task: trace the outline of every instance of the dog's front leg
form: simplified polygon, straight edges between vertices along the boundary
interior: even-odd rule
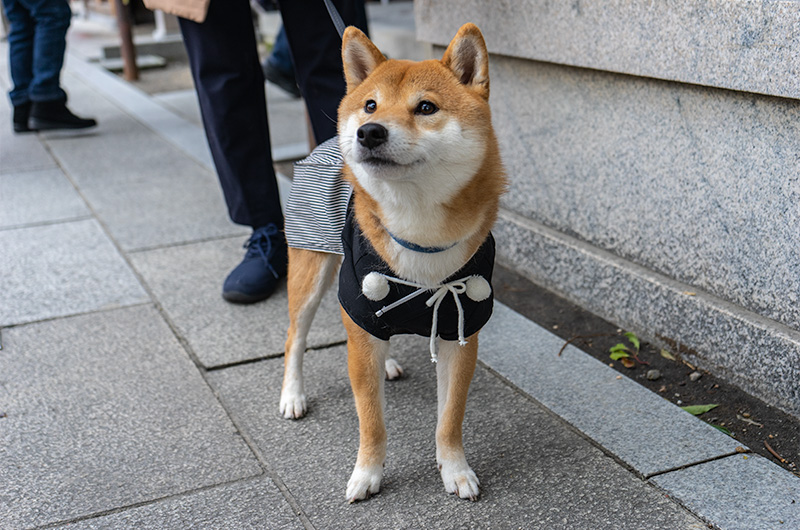
[[[311,323],[325,293],[331,285],[339,259],[337,255],[289,247],[288,285],[289,311],[290,322],[285,349],[285,368],[280,400],[280,412],[286,419],[298,419],[306,414],[306,398],[304,393],[303,372],[303,359],[307,344],[306,340]]]
[[[464,499],[477,500],[479,493],[479,482],[475,474],[467,463],[462,442],[462,426],[469,386],[473,376],[477,360],[478,342],[478,333],[468,338],[468,343],[462,347],[455,341],[439,340],[439,348],[437,368],[438,398],[438,422],[436,434],[437,460],[446,491],[455,494]]]
[[[377,493],[380,489],[386,452],[386,432],[384,420],[384,392],[385,364],[390,342],[373,337],[353,322],[343,309],[342,317],[348,336],[348,371],[359,420],[359,447],[357,461],[347,486],[346,497],[349,502],[365,499],[371,494]]]

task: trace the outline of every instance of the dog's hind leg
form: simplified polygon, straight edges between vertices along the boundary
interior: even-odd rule
[[[399,379],[404,373],[402,368],[400,364],[393,358],[387,357],[385,361],[385,378],[388,380],[392,380]]]
[[[390,342],[373,337],[353,322],[342,308],[342,318],[348,333],[348,371],[359,420],[359,447],[357,461],[347,486],[346,497],[349,502],[365,499],[380,490],[386,451],[386,431],[384,421],[385,398],[384,394],[385,364]]]
[[[478,333],[469,338],[466,345],[460,346],[457,341],[449,341],[439,340],[439,348],[437,368],[438,398],[438,423],[436,433],[436,451],[437,461],[446,490],[464,499],[477,500],[480,491],[478,478],[467,463],[462,442],[462,426],[469,386],[473,376],[477,360],[478,342]]]
[[[307,407],[303,381],[303,359],[307,344],[307,337],[311,323],[323,296],[332,283],[340,259],[338,255],[293,248],[289,247],[288,287],[290,324],[285,345],[285,367],[280,402],[280,412],[286,419],[297,419],[305,415]]]

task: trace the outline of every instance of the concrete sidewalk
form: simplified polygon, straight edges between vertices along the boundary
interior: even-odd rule
[[[223,277],[239,261],[248,231],[229,222],[201,129],[191,118],[192,93],[150,97],[78,56],[70,56],[63,77],[75,112],[98,117],[99,128],[81,135],[60,133],[12,135],[8,100],[0,108],[0,528],[72,527],[83,528],[665,528],[800,528],[800,480],[694,417],[571,346],[558,358],[563,341],[499,303],[482,339],[481,360],[471,390],[464,430],[467,455],[482,484],[482,498],[474,504],[445,494],[434,461],[435,379],[424,337],[402,337],[393,349],[407,376],[387,385],[388,458],[382,492],[367,502],[347,505],[343,492],[357,452],[357,420],[347,377],[344,339],[333,292],[326,299],[312,330],[306,368],[310,413],[303,421],[284,421],[278,413],[284,336],[287,325],[285,286],[266,303],[245,307],[226,304],[219,295]],[[8,90],[6,43],[0,44],[0,90]]]

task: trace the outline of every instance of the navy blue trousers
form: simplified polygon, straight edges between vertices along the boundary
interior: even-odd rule
[[[260,227],[271,223],[283,229],[283,220],[271,153],[263,75],[259,61],[250,6],[248,0],[211,0],[206,20],[200,24],[184,19],[179,19],[197,93],[206,134],[231,219],[238,224]],[[305,99],[316,141],[320,143],[336,135],[337,108],[345,90],[341,58],[341,42],[322,0],[282,0],[280,7],[300,89]],[[357,25],[365,29],[366,22],[362,0],[333,0],[346,24]]]

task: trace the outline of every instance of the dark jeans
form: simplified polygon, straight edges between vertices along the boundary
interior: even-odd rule
[[[272,223],[282,229],[283,219],[274,170],[272,164],[263,75],[257,52],[251,12],[248,0],[211,0],[206,20],[200,24],[184,19],[179,19],[198,96],[206,134],[231,218],[235,223],[257,227]],[[336,135],[336,122],[338,105],[345,92],[341,58],[341,42],[322,0],[287,0],[279,4],[295,68],[298,85],[305,99],[316,141],[320,143]],[[355,0],[334,0],[346,23],[361,19]]]
[[[48,101],[66,99],[66,93],[61,89],[59,80],[64,58],[66,43],[65,38],[71,17],[71,11],[67,0],[2,0],[10,26],[8,35],[9,51],[9,68],[14,87],[9,93],[12,104],[16,106],[31,101]]]
[[[294,77],[294,68],[291,57],[289,47],[288,40],[286,35],[285,29],[282,24],[275,41],[274,46],[268,60],[269,64],[288,77]]]

